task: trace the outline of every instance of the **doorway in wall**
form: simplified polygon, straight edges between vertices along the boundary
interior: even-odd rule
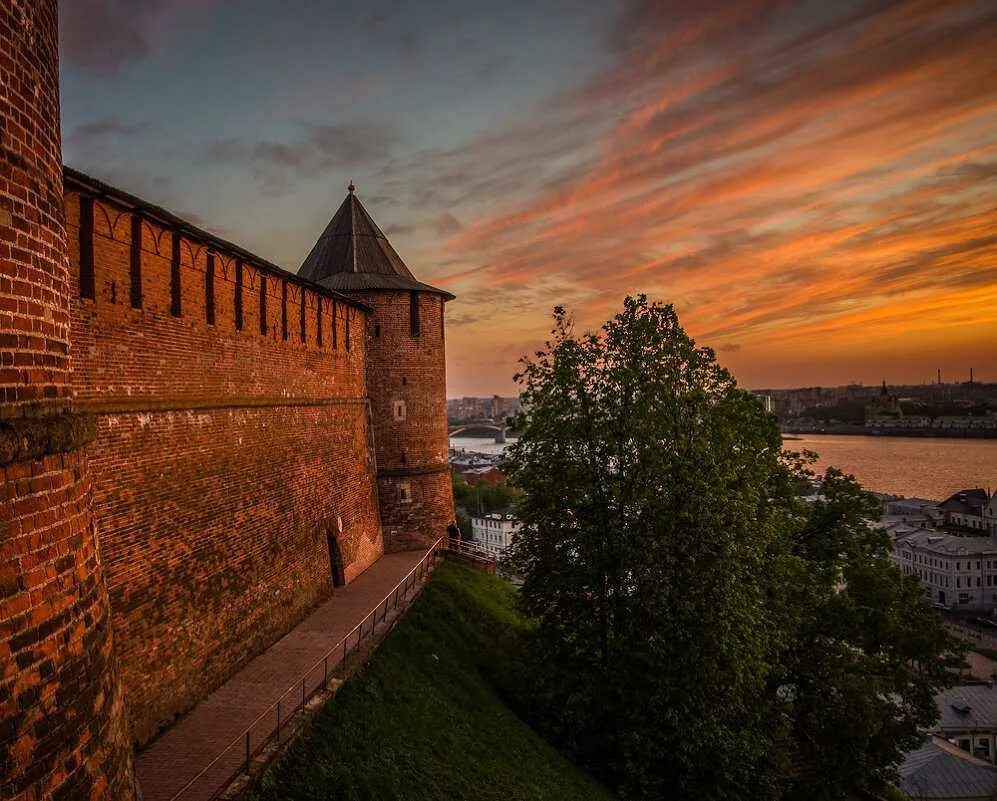
[[[345,571],[341,549],[337,532],[331,529],[327,529],[326,534],[329,552],[331,576],[334,587],[340,587],[345,585]]]

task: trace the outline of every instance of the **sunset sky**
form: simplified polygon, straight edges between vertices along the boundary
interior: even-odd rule
[[[448,307],[449,396],[512,393],[517,358],[544,341],[553,304],[573,309],[580,328],[597,326],[634,291],[674,303],[688,331],[710,346],[748,388],[933,380],[939,366],[946,380],[997,380],[997,8],[993,0],[933,2],[771,2],[767,0],[503,0],[320,1],[282,0],[63,0],[62,10],[64,154],[67,163],[155,203],[295,271],[354,180],[362,201],[416,275],[459,296]]]

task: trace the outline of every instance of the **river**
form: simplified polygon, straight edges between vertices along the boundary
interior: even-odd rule
[[[793,450],[810,449],[818,454],[817,469],[822,470],[831,465],[853,474],[869,490],[942,500],[958,490],[978,486],[992,489],[997,487],[997,439],[965,439],[880,437],[805,434],[785,441],[786,448]],[[501,453],[505,446],[494,443],[492,439],[468,437],[451,438],[451,446],[484,453]]]

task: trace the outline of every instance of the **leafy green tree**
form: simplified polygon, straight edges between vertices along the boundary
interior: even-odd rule
[[[521,494],[517,506],[524,527],[513,545],[513,569],[526,577],[521,596],[526,610],[538,619],[535,695],[529,704],[552,735],[629,799],[774,799],[805,792],[816,798],[838,798],[844,790],[887,776],[902,750],[916,743],[916,727],[932,721],[931,695],[945,680],[942,656],[951,646],[935,615],[921,603],[916,580],[902,577],[888,562],[884,539],[869,528],[870,500],[848,477],[830,475],[825,501],[807,508],[794,491],[806,474],[806,460],[784,453],[777,423],[752,396],[742,391],[708,348],[697,347],[682,329],[671,306],[652,304],[643,296],[626,299],[624,309],[597,333],[576,334],[565,309],[555,308],[553,337],[518,374],[526,413],[516,422],[522,436],[509,448],[506,469]]]

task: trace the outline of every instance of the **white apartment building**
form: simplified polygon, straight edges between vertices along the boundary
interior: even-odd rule
[[[921,529],[916,531],[897,535],[893,541],[891,560],[906,574],[919,575],[927,600],[956,610],[983,611],[997,608],[997,540],[989,537],[962,537],[931,529]]]
[[[496,557],[500,557],[509,546],[520,527],[520,523],[513,514],[490,513],[483,516],[475,516],[471,518],[472,526],[472,536],[475,543]]]

